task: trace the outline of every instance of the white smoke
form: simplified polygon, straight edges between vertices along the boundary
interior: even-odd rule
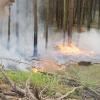
[[[80,33],[79,45],[80,47],[94,51],[96,53],[100,53],[100,31],[95,29],[91,29],[91,30],[86,32]]]
[[[20,25],[19,34],[20,32],[19,44],[17,48],[16,35],[16,31],[15,33],[16,25],[15,27],[17,19],[16,16],[16,11],[17,7],[15,2],[11,7],[12,11],[11,9],[11,37],[10,46],[10,50],[7,50],[7,38],[8,22],[8,18],[7,18],[1,23],[2,29],[0,26],[0,33],[1,37],[0,42],[0,58],[10,58],[20,60],[21,58],[21,61],[27,62],[26,58],[31,58],[31,57],[33,54],[33,36],[34,32],[33,27],[34,27],[33,22],[33,5],[32,7],[33,0],[30,0],[29,4],[26,4],[26,1],[28,0],[19,0],[19,6],[20,12],[19,10],[18,20]],[[63,39],[63,33],[61,32],[54,32],[53,29],[49,29],[49,38],[48,49],[46,52],[45,48],[44,31],[44,26],[39,20],[39,32],[38,44],[39,56],[53,56],[53,57],[55,56],[53,52],[55,45],[53,44],[55,44]],[[100,53],[100,35],[99,31],[95,30],[96,29],[91,29],[91,30],[86,32],[80,33],[79,46],[80,48],[87,49],[93,51],[97,53]],[[28,66],[24,64],[20,64],[10,61],[6,61],[2,60],[4,64],[10,68],[13,67],[15,69],[25,70],[27,67]],[[5,7],[2,8],[1,4],[5,2],[2,2],[7,0],[0,0],[0,9],[3,13],[5,8]],[[75,33],[74,35],[73,33],[73,40],[76,44],[77,40],[76,42],[78,34],[79,33]],[[17,3],[18,0],[16,0]],[[4,3],[3,5],[5,5]],[[67,43],[67,40],[66,41]],[[50,52],[47,52],[48,51]]]

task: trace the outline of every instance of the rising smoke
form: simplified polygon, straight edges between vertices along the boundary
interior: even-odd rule
[[[97,53],[100,53],[100,31],[94,29],[90,29],[92,30],[85,32],[80,35],[80,44],[79,42],[80,46],[80,47],[90,49],[88,50],[92,50]]]
[[[7,58],[18,59],[26,62],[26,59],[31,57],[33,52],[33,25],[33,11],[32,0],[29,0],[28,4],[27,3],[28,0],[19,0],[19,8],[17,9],[21,9],[19,11],[18,19],[15,17],[17,16],[16,13],[17,6],[15,2],[11,7],[11,37],[10,46],[10,50],[7,50],[6,46],[7,44],[7,33],[8,27],[7,25],[8,21],[7,16],[4,21],[0,21],[0,54],[0,58]],[[49,32],[49,44],[48,49],[47,51],[45,50],[44,35],[44,26],[39,19],[39,35],[38,44],[39,54],[41,57],[45,56],[50,57],[50,56],[54,57],[56,55],[50,55],[55,51],[53,51],[56,43],[62,40],[63,36],[63,32],[54,32],[54,31],[50,29]],[[95,30],[96,29],[91,29],[91,30],[86,32],[80,33],[80,37],[78,42],[79,42],[78,44],[80,48],[87,49],[93,51],[97,52],[95,53],[100,53],[100,35],[99,31]],[[5,7],[9,4],[9,0],[0,0],[0,15],[3,16],[5,15],[6,11],[7,8]],[[4,64],[11,66],[12,63],[13,68],[23,69],[26,69],[27,65],[13,63],[10,61],[11,62],[7,62],[3,60],[2,60]],[[15,30],[16,28],[16,24],[17,20],[19,23],[19,43],[18,48],[17,46]],[[73,39],[74,43],[78,43],[77,42],[78,33],[73,33]],[[15,1],[18,2],[18,0]],[[48,51],[50,52],[46,52]]]

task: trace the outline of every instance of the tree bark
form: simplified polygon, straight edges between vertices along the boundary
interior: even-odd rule
[[[9,4],[9,9],[8,22],[8,36],[7,47],[8,51],[10,48],[10,40],[11,28],[11,24],[10,26],[11,22],[11,6]]]
[[[37,57],[38,53],[38,46],[37,48],[38,40],[38,28],[37,15],[37,0],[33,0],[34,2],[33,1],[34,11],[34,47],[33,56]]]
[[[18,50],[19,42],[19,0],[17,0],[16,3],[16,38],[17,48]]]
[[[74,10],[74,0],[70,0],[69,3],[69,9],[68,22],[68,43],[69,47],[72,42],[72,32],[73,22]]]
[[[46,5],[45,3],[46,7],[45,18],[45,44],[46,42],[45,47],[46,49],[48,45],[48,30],[49,18],[49,0],[46,0]]]

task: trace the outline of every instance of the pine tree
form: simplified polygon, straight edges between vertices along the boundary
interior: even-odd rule
[[[38,46],[37,48],[38,44],[37,46],[38,42],[38,28],[37,15],[37,0],[33,0],[34,2],[33,1],[34,14],[34,47],[33,56],[37,57],[38,53]]]
[[[16,38],[17,48],[18,50],[19,42],[19,0],[17,0],[16,3]]]
[[[10,41],[11,29],[11,24],[10,26],[11,22],[11,6],[9,4],[9,9],[8,22],[8,36],[7,47],[8,51],[10,48]]]
[[[46,0],[46,5],[45,9],[46,7],[45,18],[45,44],[46,42],[45,46],[47,49],[48,41],[48,30],[49,18],[49,0]]]
[[[68,20],[68,43],[69,47],[72,42],[72,34],[73,22],[74,10],[74,0],[70,0],[69,3],[69,7]]]

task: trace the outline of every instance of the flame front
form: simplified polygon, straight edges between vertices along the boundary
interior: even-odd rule
[[[57,46],[57,47],[62,54],[76,55],[81,54],[88,55],[92,54],[93,56],[94,52],[92,51],[82,50],[74,45],[75,44],[66,45],[68,46],[60,44],[58,45]]]
[[[32,72],[35,73],[39,72],[38,71],[38,69],[34,68],[32,68]]]

